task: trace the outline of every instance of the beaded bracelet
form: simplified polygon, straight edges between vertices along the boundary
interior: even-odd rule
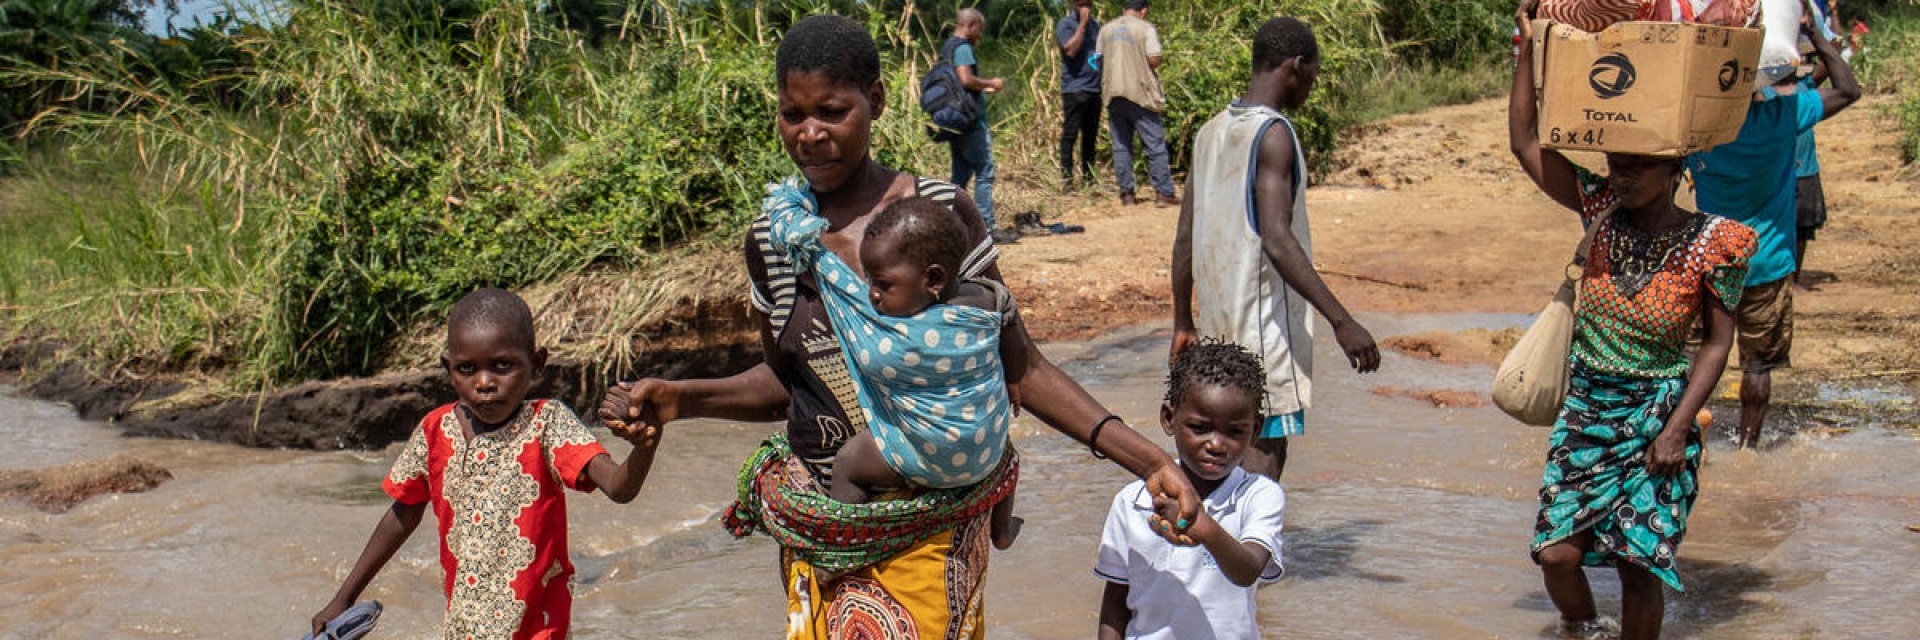
[[[1097,459],[1108,459],[1107,455],[1101,452],[1096,448],[1095,444],[1100,433],[1104,426],[1109,422],[1121,420],[1120,416],[1109,414],[1096,423],[1090,432],[1087,443],[1093,457]]]

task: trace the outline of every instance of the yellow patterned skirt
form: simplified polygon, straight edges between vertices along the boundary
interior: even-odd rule
[[[788,606],[788,639],[834,640],[947,640],[976,639],[984,637],[984,581],[991,544],[989,511],[917,544],[887,560],[840,575],[820,571],[785,548],[781,550],[781,569]],[[795,461],[788,467],[791,481],[812,482],[811,476]],[[877,501],[896,497],[883,494]]]

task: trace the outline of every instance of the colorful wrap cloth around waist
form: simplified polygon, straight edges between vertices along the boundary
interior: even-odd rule
[[[792,455],[785,434],[775,434],[749,457],[739,472],[737,501],[727,508],[722,521],[733,536],[744,537],[759,530],[818,569],[833,572],[850,571],[883,561],[929,538],[983,514],[1012,493],[1018,481],[1018,455],[1011,447],[984,482],[952,489],[919,489],[900,499],[851,504],[836,501],[826,494]]]

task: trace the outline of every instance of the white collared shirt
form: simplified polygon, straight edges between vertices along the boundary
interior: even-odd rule
[[[1268,478],[1236,468],[1203,502],[1208,514],[1236,539],[1261,545],[1272,553],[1255,586],[1242,587],[1232,584],[1204,546],[1184,547],[1173,545],[1151,530],[1148,517],[1152,512],[1152,498],[1143,481],[1133,481],[1115,496],[1103,533],[1094,574],[1106,580],[1128,586],[1127,607],[1133,612],[1125,637],[1151,639],[1260,638],[1255,603],[1256,586],[1276,582],[1284,572],[1281,553],[1285,494],[1279,485]]]

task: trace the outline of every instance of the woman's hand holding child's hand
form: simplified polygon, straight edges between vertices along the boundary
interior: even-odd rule
[[[635,449],[652,449],[658,446],[661,430],[660,426],[629,423],[617,420],[609,421],[602,421],[615,435],[632,444]]]
[[[1169,463],[1146,478],[1147,489],[1153,496],[1154,513],[1148,517],[1152,530],[1174,544],[1185,546],[1194,546],[1198,543],[1187,533],[1187,529],[1197,520],[1200,508],[1200,499],[1177,464]]]
[[[602,422],[610,425],[616,422],[657,429],[677,418],[679,413],[679,391],[670,381],[650,378],[635,382],[620,382],[609,389],[597,413]]]

